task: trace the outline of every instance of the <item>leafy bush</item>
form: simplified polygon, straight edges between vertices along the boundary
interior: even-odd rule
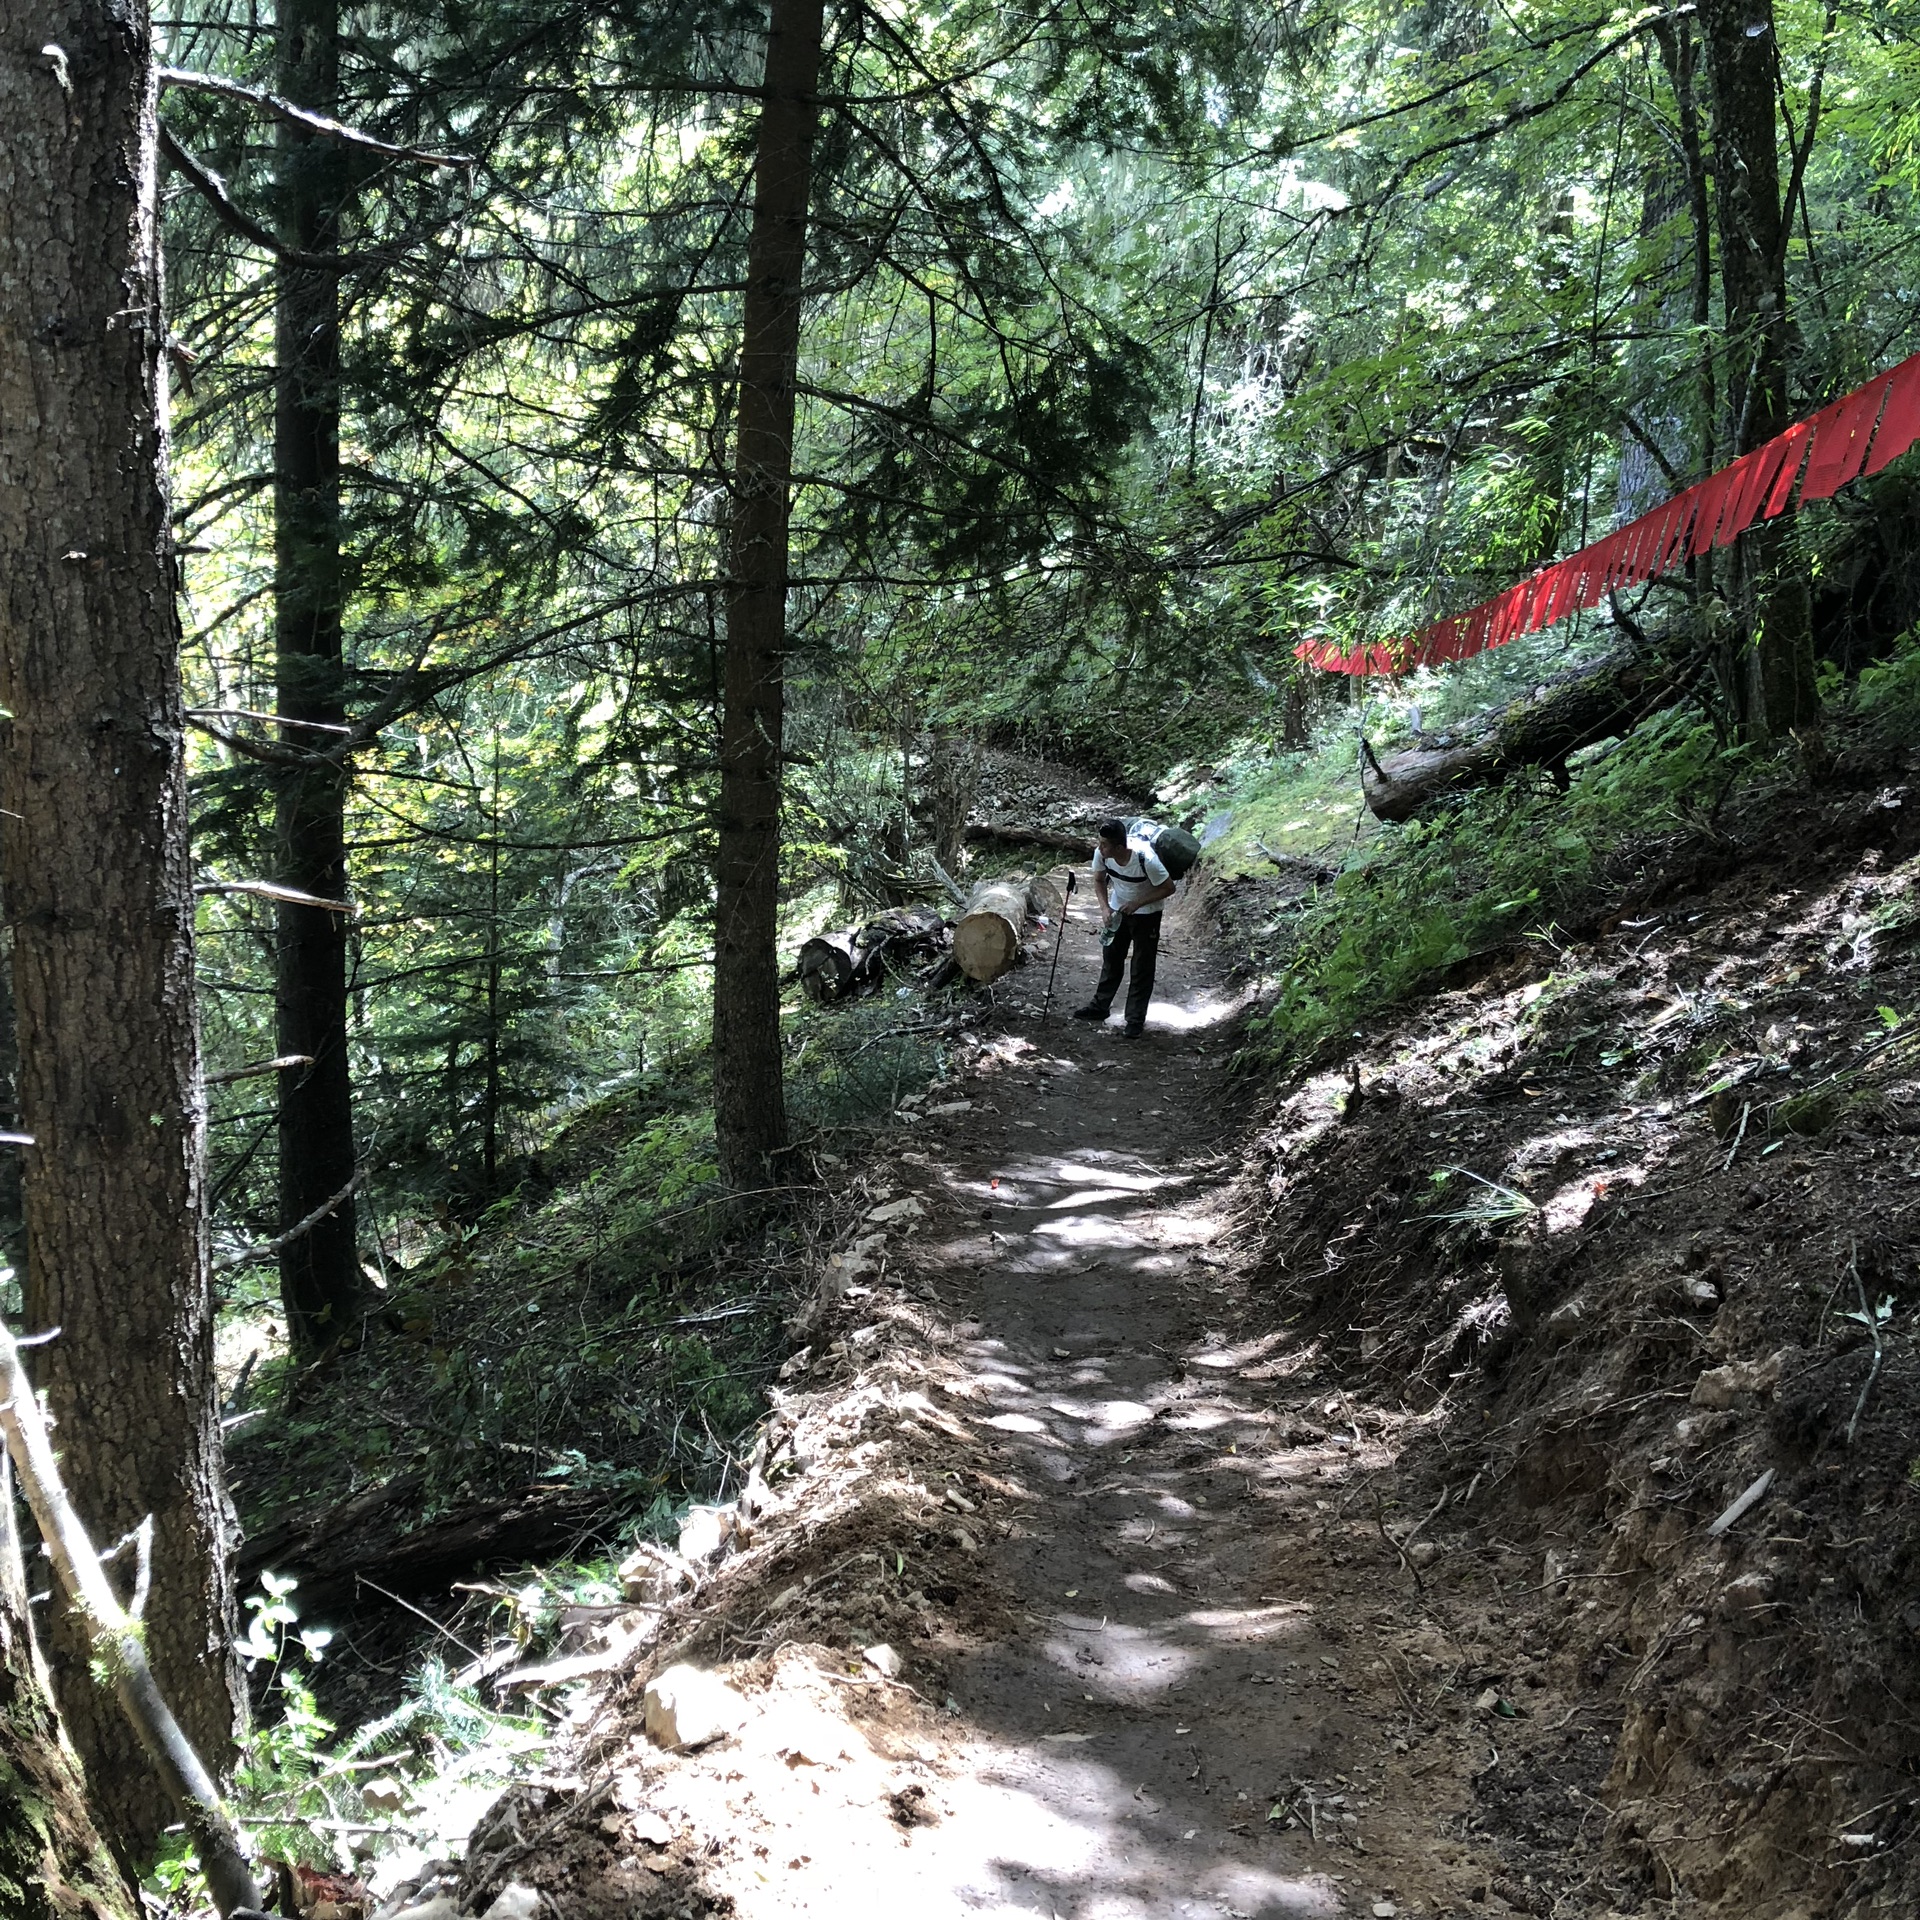
[[[1753,760],[1749,750],[1720,748],[1710,727],[1692,713],[1675,711],[1650,724],[1622,745],[1592,752],[1577,767],[1567,795],[1515,786],[1466,794],[1437,817],[1382,829],[1352,857],[1337,882],[1302,909],[1273,960],[1282,972],[1277,1003],[1256,1027],[1255,1054],[1273,1063],[1299,1057],[1369,1015],[1404,1000],[1445,969],[1568,914],[1590,894],[1601,871],[1638,838],[1700,822],[1704,797],[1724,789]]]
[[[1911,740],[1920,728],[1920,627],[1908,633],[1887,660],[1868,666],[1861,674],[1855,696],[1856,708],[1881,732]]]

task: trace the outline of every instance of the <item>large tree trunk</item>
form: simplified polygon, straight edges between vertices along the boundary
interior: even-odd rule
[[[21,1124],[36,1143],[24,1151],[25,1321],[56,1336],[36,1350],[36,1377],[63,1429],[69,1487],[96,1536],[114,1541],[151,1515],[156,1541],[148,1634],[152,1665],[194,1743],[215,1769],[230,1761],[243,1698],[231,1654],[226,1522],[212,1371],[212,1304],[202,1218],[204,1129],[194,991],[193,898],[165,429],[164,324],[156,190],[157,84],[144,5],[48,0],[0,62],[0,329],[0,705],[8,715],[0,770],[0,858],[12,931]],[[84,1626],[55,1605],[47,1623],[62,1709],[122,1858],[147,1856],[172,1812],[112,1693],[89,1675]]]
[[[722,698],[721,763],[716,879],[713,1050],[717,1145],[724,1178],[741,1190],[770,1184],[786,1146],[776,952],[790,488],[803,276],[823,30],[823,0],[771,0],[740,357]]]
[[[1699,15],[1712,107],[1715,194],[1728,359],[1726,391],[1731,429],[1729,457],[1745,454],[1787,425],[1789,336],[1785,266],[1787,211],[1782,204],[1774,82],[1778,57],[1772,0],[1702,0]],[[1792,562],[1792,531],[1784,518],[1748,532],[1736,546],[1734,587],[1750,633],[1730,685],[1745,728],[1761,738],[1818,720],[1807,581]]]
[[[342,641],[346,578],[341,549],[339,288],[337,274],[281,261],[276,273],[275,600],[278,712],[293,724],[281,728],[285,745],[316,758],[278,773],[275,808],[279,882],[289,889],[325,900],[345,899],[347,767],[316,752],[336,745],[344,717]],[[347,928],[344,914],[292,902],[277,904],[276,981],[277,1053],[312,1061],[279,1073],[279,1217],[283,1234],[343,1195],[316,1224],[284,1245],[279,1258],[281,1290],[293,1349],[302,1359],[317,1356],[354,1326],[363,1300],[351,1189],[355,1166],[347,1021]],[[337,254],[349,178],[339,144],[283,123],[278,134],[281,233],[288,246],[310,255]],[[338,112],[338,0],[284,0],[279,13],[278,86],[288,99],[332,117]]]
[[[93,1823],[77,1761],[63,1741],[31,1635],[26,1584],[14,1514],[10,1477],[0,1468],[0,1782],[0,1910],[11,1920],[135,1920],[136,1902]]]
[[[1547,768],[1565,785],[1567,756],[1586,746],[1629,732],[1644,719],[1681,698],[1686,681],[1667,666],[1619,652],[1502,710],[1480,734],[1445,745],[1423,745],[1378,758],[1363,744],[1362,785],[1366,803],[1375,816],[1386,821],[1406,821],[1446,795],[1477,786],[1500,784],[1522,770]]]

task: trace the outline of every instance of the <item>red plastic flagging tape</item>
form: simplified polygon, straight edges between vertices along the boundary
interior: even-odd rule
[[[1441,620],[1400,641],[1364,644],[1345,651],[1332,641],[1303,641],[1295,656],[1329,671],[1358,675],[1393,675],[1415,667],[1457,662],[1598,604],[1607,594],[1660,575],[1733,540],[1756,523],[1778,516],[1797,504],[1829,499],[1853,479],[1877,474],[1920,441],[1920,354],[1916,354],[1636,520],[1566,558],[1549,565],[1466,613]]]

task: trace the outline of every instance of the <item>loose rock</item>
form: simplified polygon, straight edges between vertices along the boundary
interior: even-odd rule
[[[682,1663],[666,1669],[649,1683],[644,1696],[644,1725],[649,1738],[668,1750],[681,1751],[704,1746],[738,1729],[748,1717],[747,1704],[717,1674]]]

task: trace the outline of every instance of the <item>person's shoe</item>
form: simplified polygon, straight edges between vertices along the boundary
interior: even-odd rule
[[[1123,1037],[1128,1040],[1140,1040],[1145,1032],[1143,1026],[1128,1025],[1123,1030]]]
[[[1092,1002],[1073,1011],[1071,1018],[1098,1023],[1106,1021],[1109,1016],[1109,1009]]]

